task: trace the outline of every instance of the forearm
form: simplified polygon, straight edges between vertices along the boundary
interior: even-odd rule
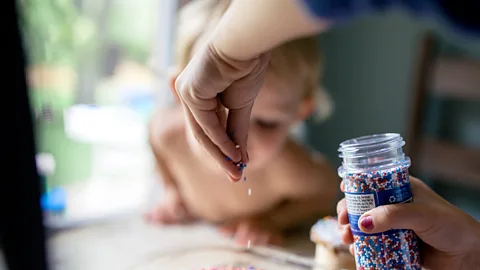
[[[314,223],[318,218],[330,215],[334,215],[335,211],[335,202],[325,204],[325,200],[322,197],[295,201],[289,201],[279,206],[271,212],[263,217],[276,228],[281,231],[303,225],[307,225],[307,223]]]
[[[160,160],[156,158],[156,169],[159,179],[160,184],[162,184],[165,189],[176,189],[177,185],[170,173],[164,168],[166,167],[163,160],[160,159]]]
[[[230,7],[216,28],[211,37],[211,42],[217,51],[235,60],[250,60],[278,45],[289,40],[318,33],[327,28],[328,23],[311,16],[303,5],[300,0],[233,0]]]
[[[162,146],[160,143],[160,137],[157,133],[158,128],[155,124],[155,115],[149,124],[149,142],[155,161],[155,169],[159,178],[159,182],[166,188],[177,188],[177,184],[175,182],[171,173],[170,172],[168,167],[162,154]]]
[[[480,28],[480,19],[468,15],[457,10],[453,10],[451,6],[454,1],[441,1],[437,0],[421,1],[410,0],[404,1],[397,0],[383,1],[360,1],[350,0],[339,3],[335,0],[326,1],[286,0],[233,0],[232,4],[215,30],[211,42],[216,50],[235,60],[249,60],[286,41],[300,37],[318,33],[328,28],[330,22],[346,21],[360,15],[382,12],[393,7],[402,7],[414,14],[422,16],[429,15],[443,20],[460,30],[478,35]],[[472,1],[468,4],[473,8]]]

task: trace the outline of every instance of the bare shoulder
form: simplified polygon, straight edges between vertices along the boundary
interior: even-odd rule
[[[276,161],[276,166],[286,167],[290,167],[290,172],[297,174],[295,175],[311,174],[311,172],[320,169],[318,168],[330,167],[333,171],[333,168],[328,160],[319,152],[310,150],[294,141],[289,139],[284,150],[279,157],[277,163]]]
[[[309,193],[316,193],[321,189],[326,187],[337,186],[338,178],[336,174],[336,171],[330,162],[319,152],[312,151],[292,140],[289,140],[284,150],[276,162],[271,166],[275,167],[274,171],[278,178],[281,178],[284,186],[296,194],[301,194],[305,195]]]
[[[149,123],[149,141],[153,148],[161,147],[165,149],[173,146],[179,144],[185,144],[185,124],[184,117],[182,109],[178,107],[172,108],[161,108],[156,110]]]

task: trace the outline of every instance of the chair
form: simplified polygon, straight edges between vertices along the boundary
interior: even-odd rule
[[[442,100],[473,101],[480,101],[480,60],[476,60],[454,57],[444,57],[439,54],[434,33],[428,33],[422,41],[418,58],[418,62],[414,80],[410,119],[408,127],[406,152],[412,159],[411,175],[420,175],[427,178],[433,179],[433,185],[437,180],[450,184],[459,184],[469,188],[480,188],[480,148],[468,147],[459,143],[425,134],[424,125],[433,119],[427,115],[425,108],[429,97],[434,97]]]

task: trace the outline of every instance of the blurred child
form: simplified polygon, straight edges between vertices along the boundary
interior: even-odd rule
[[[180,103],[172,107],[158,109],[150,124],[150,142],[155,156],[159,174],[165,190],[165,198],[157,208],[147,215],[148,220],[163,224],[173,224],[190,222],[198,219],[216,224],[222,233],[234,236],[238,244],[280,244],[283,234],[288,230],[304,225],[309,226],[320,217],[335,214],[338,185],[336,172],[322,156],[310,152],[292,139],[290,135],[291,128],[313,114],[321,118],[327,118],[331,104],[326,94],[319,86],[321,66],[316,39],[312,37],[292,41],[273,50],[263,86],[253,108],[248,141],[249,164],[244,172],[245,180],[233,185],[209,155],[200,147],[187,128]],[[177,70],[184,69],[193,53],[206,39],[228,7],[230,0],[196,0],[183,7],[180,11],[176,46]],[[171,87],[174,94],[174,83],[177,73],[171,79]],[[293,91],[300,88],[304,91]]]

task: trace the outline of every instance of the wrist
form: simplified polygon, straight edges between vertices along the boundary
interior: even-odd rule
[[[293,39],[316,34],[327,28],[329,24],[327,21],[314,19],[310,16],[303,6],[296,0],[284,0],[281,5],[275,0],[250,1],[244,0],[234,0],[231,4],[219,23],[210,37],[211,41],[218,50],[228,56],[238,61],[242,61],[251,60],[279,45],[285,42]]]

